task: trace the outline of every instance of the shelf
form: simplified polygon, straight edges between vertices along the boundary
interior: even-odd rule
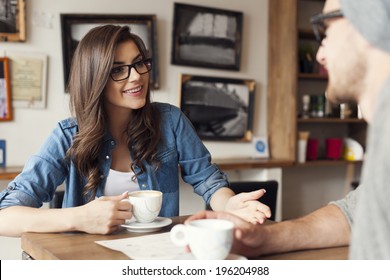
[[[298,123],[360,123],[364,124],[366,123],[364,119],[352,118],[343,119],[337,118],[298,118]]]
[[[299,79],[305,79],[318,80],[322,80],[326,81],[328,80],[328,76],[320,74],[314,73],[299,73],[298,76]]]
[[[314,33],[312,29],[301,29],[299,30],[298,31],[298,37],[301,39],[316,40]]]
[[[244,169],[263,168],[286,167],[293,165],[293,161],[289,160],[279,159],[265,159],[245,158],[230,158],[226,159],[214,159],[213,162],[222,170],[235,170]]]
[[[309,167],[313,166],[314,167],[319,166],[317,167],[329,166],[344,165],[351,164],[355,165],[357,164],[361,164],[364,162],[361,160],[356,161],[338,160],[317,160],[313,161],[307,161],[304,163],[294,163],[293,167]]]
[[[251,169],[256,168],[266,168],[285,167],[293,165],[293,161],[289,160],[279,159],[267,159],[245,158],[228,158],[226,159],[214,159],[213,161],[220,169],[225,170]],[[0,180],[13,180],[18,174],[22,172],[23,166],[16,166],[12,167],[4,167],[0,168]]]

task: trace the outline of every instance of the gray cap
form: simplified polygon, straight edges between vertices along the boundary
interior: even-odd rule
[[[345,16],[362,35],[366,40],[376,47],[390,53],[390,0],[340,0],[341,9]]]

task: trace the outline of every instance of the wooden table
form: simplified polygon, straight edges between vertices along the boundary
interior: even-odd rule
[[[130,258],[121,252],[112,250],[97,244],[93,241],[102,240],[108,240],[133,237],[144,235],[146,233],[133,233],[126,230],[122,230],[117,233],[110,235],[95,235],[83,233],[23,233],[21,239],[21,244],[24,259],[55,260],[100,260],[104,259],[109,260],[127,260]],[[324,260],[329,259],[334,260],[347,259],[348,255],[348,247],[333,248],[310,250],[263,256],[258,259],[279,260]],[[175,224],[184,223],[188,216],[172,217],[173,223],[162,230],[154,233],[168,232]]]

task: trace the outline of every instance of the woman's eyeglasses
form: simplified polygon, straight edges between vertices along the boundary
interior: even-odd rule
[[[132,67],[133,68],[138,72],[136,73],[140,74],[140,75],[148,73],[152,68],[152,60],[153,59],[149,58],[147,59],[141,60],[134,63],[133,64],[123,65],[116,67],[112,68],[110,72],[110,77],[115,81],[122,81],[128,79],[130,75]]]
[[[323,13],[317,14],[311,17],[310,22],[312,26],[316,39],[320,42],[326,37],[325,30],[326,32],[327,25],[326,21],[332,19],[340,18],[344,16],[341,10],[337,10],[327,13]]]

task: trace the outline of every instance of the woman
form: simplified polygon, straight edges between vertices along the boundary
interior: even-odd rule
[[[110,234],[132,216],[130,203],[124,200],[128,191],[154,189],[163,191],[163,203],[160,215],[166,217],[179,215],[179,164],[183,180],[193,186],[195,192],[200,195],[216,210],[227,210],[253,222],[263,222],[270,214],[269,208],[255,200],[265,193],[261,190],[256,192],[234,196],[223,173],[210,163],[210,154],[197,136],[192,126],[179,109],[168,104],[150,103],[149,73],[152,68],[152,62],[141,39],[130,31],[128,27],[107,25],[93,28],[80,42],[74,54],[68,87],[71,99],[70,106],[75,117],[60,122],[39,152],[28,161],[23,171],[0,196],[0,235],[17,236],[26,231],[39,232],[57,232],[75,230],[90,233]],[[65,195],[62,209],[39,209],[43,202],[50,201],[57,187],[65,181]]]

